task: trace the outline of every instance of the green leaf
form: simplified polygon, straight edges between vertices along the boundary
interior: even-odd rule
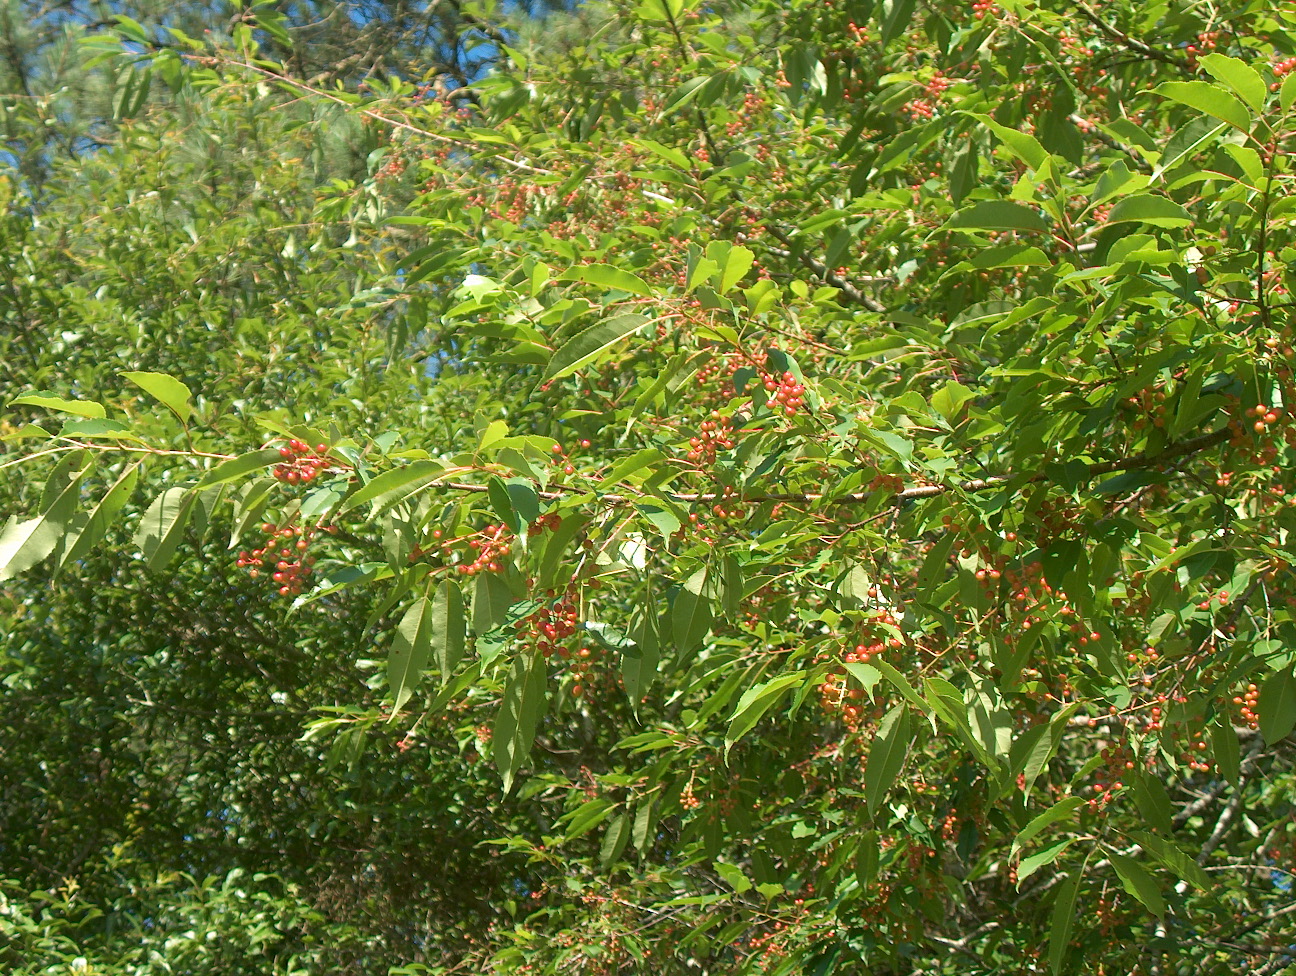
[[[280,461],[281,457],[277,449],[264,449],[246,453],[221,463],[209,471],[195,486],[200,490],[235,481],[252,472],[261,470]]]
[[[400,710],[418,687],[428,662],[432,645],[434,602],[426,594],[417,598],[406,611],[397,627],[388,658],[387,679],[394,699],[391,720],[395,720]]]
[[[1077,872],[1066,878],[1058,887],[1051,919],[1049,935],[1049,966],[1053,976],[1060,976],[1069,946],[1081,873]]]
[[[1151,194],[1137,194],[1120,199],[1112,208],[1106,222],[1109,225],[1127,222],[1138,222],[1161,227],[1183,227],[1192,223],[1192,217],[1184,208],[1168,198]]]
[[[992,200],[979,202],[968,208],[958,212],[943,225],[943,230],[1043,231],[1048,229],[1048,223],[1033,210],[1020,204],[1006,200]]]
[[[1240,750],[1237,735],[1228,716],[1225,715],[1211,727],[1212,751],[1219,773],[1230,783],[1236,786],[1240,784]]]
[[[133,541],[142,551],[148,570],[155,571],[162,569],[171,561],[182,539],[185,526],[192,511],[197,493],[181,486],[163,490],[144,514]]]
[[[182,423],[187,422],[192,413],[191,399],[192,395],[188,387],[178,380],[164,373],[152,372],[129,371],[119,374],[124,378],[138,387],[160,402],[175,414]]]
[[[49,556],[64,540],[68,525],[75,513],[85,472],[85,468],[70,478],[69,482],[40,516],[21,522],[12,517],[0,535],[0,580],[9,579],[29,569]]]
[[[1131,831],[1130,836],[1158,861],[1182,879],[1202,891],[1214,890],[1215,885],[1208,873],[1183,851],[1168,840],[1142,831]]]
[[[546,382],[552,382],[574,373],[589,364],[639,330],[651,320],[646,317],[635,313],[625,313],[605,320],[578,334],[565,343],[555,352],[548,365],[544,378]]]
[[[622,649],[621,674],[627,696],[633,707],[637,705],[656,677],[660,655],[660,642],[657,627],[657,619],[652,607],[641,608],[637,624],[632,630],[633,644]]]
[[[514,507],[512,499],[503,479],[497,476],[491,476],[487,483],[488,496],[491,506],[497,517],[515,533],[521,531],[522,523]]]
[[[883,719],[870,748],[864,772],[864,791],[870,817],[874,817],[882,801],[902,769],[910,746],[911,736],[909,705],[901,704],[892,709]]]
[[[472,622],[473,630],[478,636],[487,633],[506,621],[508,614],[508,608],[513,604],[513,594],[507,582],[497,573],[485,571],[478,574],[475,579],[472,608]]]
[[[1060,800],[1048,809],[1031,820],[1016,836],[1011,847],[1010,856],[1015,857],[1022,847],[1043,830],[1055,823],[1068,818],[1087,801],[1077,796],[1068,796]]]
[[[1293,665],[1268,676],[1261,688],[1257,708],[1260,730],[1267,744],[1274,745],[1288,736],[1296,725],[1296,677],[1293,673]]]
[[[539,722],[547,708],[546,679],[544,659],[538,651],[528,655],[519,655],[513,663],[505,682],[501,707],[495,722],[492,739],[495,762],[502,777],[506,794],[511,790],[514,780],[530,753]]]
[[[712,278],[716,292],[721,295],[725,295],[737,285],[746,275],[754,262],[755,256],[752,251],[744,247],[723,241],[713,241],[706,246],[706,257],[717,265],[718,270]]]
[[[710,602],[703,592],[707,576],[706,569],[699,569],[677,591],[672,608],[672,634],[677,651],[682,654],[692,650],[702,642],[710,628],[713,618],[713,612]]]
[[[1249,132],[1253,119],[1246,106],[1231,94],[1215,84],[1202,81],[1164,82],[1154,89],[1155,93],[1226,122],[1243,132]]]
[[[563,273],[556,280],[561,282],[576,281],[594,284],[605,288],[623,291],[650,298],[654,293],[651,288],[643,279],[632,273],[607,264],[575,265]]]
[[[338,509],[339,515],[367,503],[372,503],[371,518],[427,488],[446,474],[446,468],[438,462],[427,460],[420,460],[386,472],[374,478],[349,496]]]
[[[432,602],[430,640],[442,678],[443,685],[449,682],[464,653],[466,625],[463,598],[458,584],[452,580],[445,580],[438,586]]]
[[[1165,835],[1173,833],[1173,810],[1170,798],[1161,782],[1140,769],[1131,776],[1131,784],[1136,805],[1145,822]]]
[[[1260,74],[1253,68],[1241,60],[1218,53],[1212,53],[1199,58],[1199,65],[1238,95],[1257,113],[1262,111],[1268,92],[1268,87]]]
[[[970,112],[959,113],[976,119],[993,132],[1016,157],[1027,164],[1033,170],[1038,170],[1049,160],[1049,154],[1035,137],[1025,132],[1002,125],[987,115]]]
[[[607,868],[620,857],[626,846],[631,834],[631,819],[624,813],[620,813],[610,821],[600,848],[600,864]]]
[[[1021,860],[1017,872],[1017,886],[1020,891],[1021,886],[1028,878],[1042,867],[1052,864],[1066,849],[1076,842],[1077,838],[1069,838]]]
[[[91,419],[102,419],[106,417],[106,411],[103,405],[93,401],[69,400],[52,393],[42,391],[17,397],[10,401],[8,405],[27,405],[40,407],[54,412],[67,413]]]
[[[746,876],[741,869],[734,865],[722,862],[716,860],[714,867],[718,875],[738,894],[744,893],[752,888],[752,883]]]
[[[749,689],[741,696],[730,719],[725,739],[725,752],[726,760],[734,743],[753,728],[760,720],[781,698],[789,689],[802,685],[808,672],[797,670],[776,677]]]
[[[1165,901],[1154,879],[1131,857],[1113,852],[1109,855],[1109,859],[1116,871],[1126,891],[1137,899],[1157,917],[1164,916],[1166,909]]]
[[[89,513],[84,516],[75,516],[71,524],[75,529],[75,535],[69,533],[70,543],[66,545],[60,560],[60,566],[66,566],[82,558],[103,539],[112,523],[130,498],[139,479],[142,467],[142,461],[128,466]]]

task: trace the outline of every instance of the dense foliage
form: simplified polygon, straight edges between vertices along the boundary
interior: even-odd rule
[[[270,43],[287,29],[268,4],[254,6],[226,39],[119,20],[120,37],[87,39],[91,65],[139,101],[97,149],[15,166],[2,186],[4,425],[0,769],[0,960],[13,972],[318,972],[1107,973],[1278,972],[1291,966],[1292,730],[1296,726],[1291,287],[1296,13],[1271,4],[918,2],[595,3],[516,30],[491,4],[462,4],[492,70],[443,83],[369,74],[362,89],[295,69]]]

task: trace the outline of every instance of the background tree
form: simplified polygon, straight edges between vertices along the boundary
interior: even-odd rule
[[[116,640],[127,680],[154,674],[183,712],[198,681],[189,648],[204,641],[219,699],[269,695],[266,722],[294,724],[313,706],[301,744],[217,755],[191,804],[183,746],[158,738],[144,697],[105,745],[163,763],[145,768],[176,796],[160,823],[228,823],[203,845],[187,830],[148,865],[279,871],[259,892],[287,913],[276,938],[288,968],[343,927],[337,958],[362,970],[404,953],[405,970],[662,972],[1277,971],[1289,966],[1291,656],[1289,217],[1292,40],[1287,15],[1246,3],[1219,20],[1198,6],[807,4],[742,3],[716,9],[653,1],[577,10],[551,46],[518,44],[462,98],[435,97],[399,77],[362,99],[230,48],[128,53],[191,96],[214,145],[241,147],[171,169],[164,184],[85,219],[82,163],[40,226],[14,212],[31,271],[12,276],[30,334],[106,317],[130,341],[60,356],[15,385],[12,508],[0,554],[22,640],[9,684],[41,701],[100,701],[89,689],[61,698],[32,656],[59,661],[44,615],[81,629],[92,605],[194,579],[165,621],[100,628],[92,647]],[[288,209],[268,173],[241,179],[224,218],[188,231],[184,213],[205,214],[202,167],[290,159],[319,126],[277,125],[283,93],[310,105],[339,106],[383,136],[366,179],[301,190],[311,216]],[[326,879],[397,878],[410,834],[382,833],[357,861],[343,847],[396,808],[429,832],[455,825],[454,857],[431,857],[418,889],[374,882],[391,914],[330,912]],[[344,768],[370,791],[328,848],[298,811],[320,808]],[[78,917],[65,951],[141,952],[152,921],[124,934]],[[131,228],[146,215],[196,256],[158,259],[157,232],[124,231],[118,251],[89,245],[102,222]],[[16,847],[18,918],[36,917],[33,874],[50,841],[35,834]],[[463,883],[479,898],[442,925],[416,915]],[[19,792],[36,808],[72,790],[40,781],[36,747]],[[416,754],[428,772],[400,809],[389,786]],[[148,339],[216,320],[176,354]],[[320,790],[289,791],[261,771],[287,767]],[[100,160],[138,166],[134,142]],[[228,794],[214,786],[231,763],[241,775]],[[453,804],[436,800],[443,783],[463,783]],[[95,873],[64,851],[72,878]],[[88,904],[123,897],[103,883]],[[230,936],[258,931],[235,913]]]

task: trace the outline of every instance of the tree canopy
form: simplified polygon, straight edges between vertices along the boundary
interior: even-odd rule
[[[1296,706],[1291,289],[1296,13],[1268,3],[925,2],[611,0],[548,14],[485,3],[375,7],[438,21],[429,72],[346,68],[343,51],[387,14],[345,15],[325,50],[292,33],[336,21],[331,4],[231,7],[229,30],[203,35],[180,13],[65,26],[80,76],[116,107],[95,142],[49,151],[47,118],[8,84],[0,275],[0,435],[0,702],[0,961],[13,973],[1127,973],[1278,972],[1291,968]],[[391,51],[421,50],[397,23]],[[467,35],[458,75],[444,46]]]

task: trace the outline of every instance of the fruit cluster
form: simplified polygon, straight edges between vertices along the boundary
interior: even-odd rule
[[[274,467],[273,476],[282,483],[289,484],[307,483],[317,477],[320,472],[330,467],[333,463],[328,457],[328,445],[320,444],[313,448],[299,439],[293,439],[278,450],[283,461]]]
[[[463,563],[458,566],[459,575],[474,576],[484,571],[498,573],[503,570],[503,561],[510,553],[513,536],[506,526],[493,524],[485,527],[480,534],[480,538],[471,539],[467,544],[477,553],[472,563]]]
[[[687,456],[689,461],[698,464],[714,462],[720,449],[728,450],[734,446],[733,431],[729,419],[720,415],[718,411],[713,411],[710,418],[700,425],[698,436],[689,439],[690,450]]]
[[[311,526],[291,525],[277,526],[268,522],[260,526],[267,539],[261,547],[241,552],[235,562],[238,567],[247,569],[250,577],[257,578],[267,573],[281,596],[288,597],[300,594],[316,560],[308,551],[313,540],[320,533],[335,534],[337,527],[320,525]]]
[[[804,403],[805,386],[796,381],[795,376],[790,372],[784,372],[781,378],[767,377],[764,384],[767,391],[773,394],[770,404],[772,409],[781,409],[786,416],[794,416]]]

